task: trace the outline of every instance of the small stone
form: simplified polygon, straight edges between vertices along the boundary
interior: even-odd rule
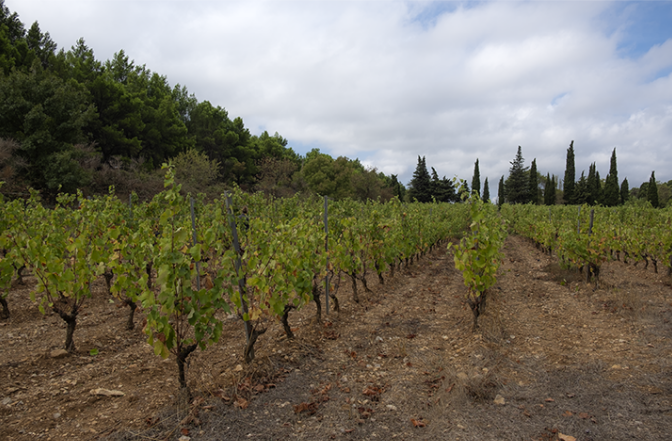
[[[397,411],[397,407],[393,405],[389,404],[385,407],[388,409],[392,411]]]
[[[69,352],[63,349],[58,349],[51,351],[50,355],[52,357],[50,358],[54,358],[58,359],[63,358],[69,355]]]
[[[120,397],[125,395],[126,394],[121,391],[117,390],[111,390],[101,388],[90,390],[90,394],[100,396]]]
[[[53,418],[55,419],[59,419],[61,417],[61,413],[57,412],[53,414]]]
[[[12,403],[12,399],[10,397],[7,397],[3,398],[1,403],[4,405],[8,405]]]
[[[238,372],[243,370],[243,366],[241,364],[237,365],[234,369],[234,372]]]
[[[504,397],[500,396],[502,395],[497,394],[494,400],[494,403],[498,405],[503,405],[506,403]]]
[[[468,380],[468,375],[465,373],[463,372],[461,372],[457,374],[457,378],[460,380],[464,381]]]
[[[185,435],[181,436],[178,440],[179,441],[191,441],[191,437],[187,436],[183,436]]]

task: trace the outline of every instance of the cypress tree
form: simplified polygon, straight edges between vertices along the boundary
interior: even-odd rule
[[[477,159],[475,163],[472,181],[471,188],[472,186],[472,192],[476,194],[480,197],[480,177],[479,164],[479,160]]]
[[[603,204],[604,196],[604,194],[600,177],[599,171],[596,170],[595,173],[596,180],[595,181],[595,187],[594,191],[596,196],[595,197],[595,203],[596,205]]]
[[[491,202],[490,201],[490,193],[489,188],[488,179],[487,176],[484,182],[484,186],[482,200],[487,203]]]
[[[552,179],[549,172],[547,175],[544,187],[543,196],[544,205],[553,205],[553,203],[551,199],[551,188],[553,184]]]
[[[589,171],[588,176],[586,180],[585,188],[580,189],[585,193],[585,197],[582,199],[578,197],[581,192],[578,190],[579,184],[575,187],[575,193],[577,197],[577,203],[586,203],[590,205],[596,205],[597,196],[596,181],[596,168],[595,163],[589,164]],[[583,179],[583,172],[582,177]]]
[[[620,188],[620,196],[621,204],[625,204],[629,199],[629,184],[626,176],[626,178],[623,181]]]
[[[498,186],[498,206],[501,207],[505,200],[504,176],[503,175],[500,179]]]
[[[604,196],[603,201],[604,205],[610,207],[619,205],[621,202],[621,197],[618,184],[617,168],[616,149],[614,148],[611,158],[609,174],[607,175],[604,188]]]
[[[530,200],[529,195],[529,177],[527,176],[528,170],[524,165],[524,161],[521,148],[519,145],[515,160],[510,162],[511,166],[509,176],[505,184],[505,189],[508,202],[516,204],[517,203],[526,203]]]
[[[416,199],[420,202],[431,202],[431,181],[429,173],[426,166],[425,157],[418,156],[418,163],[410,184],[409,195],[410,200]]]
[[[650,178],[649,183],[647,190],[647,199],[655,209],[659,207],[658,191],[655,177],[655,171],[653,171]]]
[[[567,151],[566,167],[563,185],[563,197],[566,204],[576,204],[575,193],[575,158],[573,146],[573,139]]]
[[[530,179],[529,180],[529,201],[535,205],[539,205],[539,188],[537,168],[536,161],[536,157],[532,162],[530,169],[529,175]]]

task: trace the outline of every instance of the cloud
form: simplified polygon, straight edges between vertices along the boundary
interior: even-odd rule
[[[187,1],[158,2],[7,0],[5,4],[26,22],[39,21],[43,31],[48,31],[60,46],[68,48],[82,35],[99,59],[106,59],[121,48],[137,62],[185,86],[200,99],[225,107],[232,117],[241,116],[253,133],[277,131],[302,151],[315,146],[336,156],[359,157],[383,172],[399,174],[403,183],[409,181],[420,154],[442,175],[470,180],[474,162],[478,157],[482,180],[488,175],[493,194],[500,176],[506,174],[520,144],[527,164],[535,157],[540,173],[564,174],[566,148],[575,139],[577,174],[595,160],[602,177],[607,175],[612,148],[617,148],[620,179],[628,175],[631,185],[642,182],[656,169],[658,179],[669,180],[672,129],[670,104],[672,100],[672,30],[635,41],[632,32],[643,19],[656,20],[651,14],[664,15],[665,5],[650,11],[638,3],[582,2],[455,2],[261,1],[243,2]]]

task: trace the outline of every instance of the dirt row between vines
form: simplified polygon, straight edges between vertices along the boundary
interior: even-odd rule
[[[193,398],[187,403],[178,395],[176,362],[154,356],[141,331],[142,314],[137,314],[135,331],[123,331],[127,311],[112,304],[100,282],[81,316],[75,335],[77,354],[53,359],[50,352],[62,345],[66,334],[62,320],[51,313],[43,317],[27,297],[30,285],[13,289],[9,297],[12,319],[0,323],[0,440],[56,439],[137,440],[336,439],[557,440],[573,438],[580,440],[670,439],[672,424],[672,294],[669,277],[643,268],[612,261],[602,267],[600,288],[587,284],[577,272],[561,270],[555,258],[538,251],[527,239],[508,237],[498,283],[490,292],[486,311],[477,332],[472,331],[472,314],[463,302],[465,287],[444,245],[380,285],[375,276],[369,277],[370,294],[359,285],[361,303],[353,304],[349,281],[344,279],[338,294],[342,311],[324,316],[322,325],[314,323],[315,305],[289,316],[296,338],[287,340],[279,323],[273,323],[256,345],[257,359],[249,366],[242,364],[243,326],[237,318],[226,318],[223,340],[206,351],[193,353],[187,375]],[[122,391],[124,396],[112,397],[91,394],[97,388]]]

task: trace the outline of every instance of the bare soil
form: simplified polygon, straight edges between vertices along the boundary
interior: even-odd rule
[[[191,354],[187,373],[191,399],[178,392],[176,361],[157,358],[141,333],[143,313],[136,314],[136,330],[125,331],[127,309],[107,296],[102,278],[80,316],[75,335],[76,353],[54,359],[50,353],[64,345],[66,324],[52,312],[43,316],[27,296],[35,281],[27,277],[25,286],[15,286],[8,297],[12,318],[0,322],[0,439],[155,440],[321,439],[486,440],[672,440],[672,290],[669,276],[616,261],[603,265],[599,289],[586,283],[582,274],[560,268],[556,258],[537,250],[529,241],[512,235],[507,240],[498,284],[488,292],[487,308],[477,331],[472,330],[472,313],[464,302],[465,286],[443,245],[380,284],[374,274],[368,278],[369,294],[360,286],[360,304],[353,303],[349,280],[344,279],[338,294],[342,309],[315,323],[315,304],[289,315],[295,338],[286,339],[280,323],[271,323],[256,345],[257,358],[248,366],[241,361],[245,334],[240,319],[227,317],[222,341],[205,351]],[[90,392],[99,388],[123,392],[124,396],[99,396]]]

